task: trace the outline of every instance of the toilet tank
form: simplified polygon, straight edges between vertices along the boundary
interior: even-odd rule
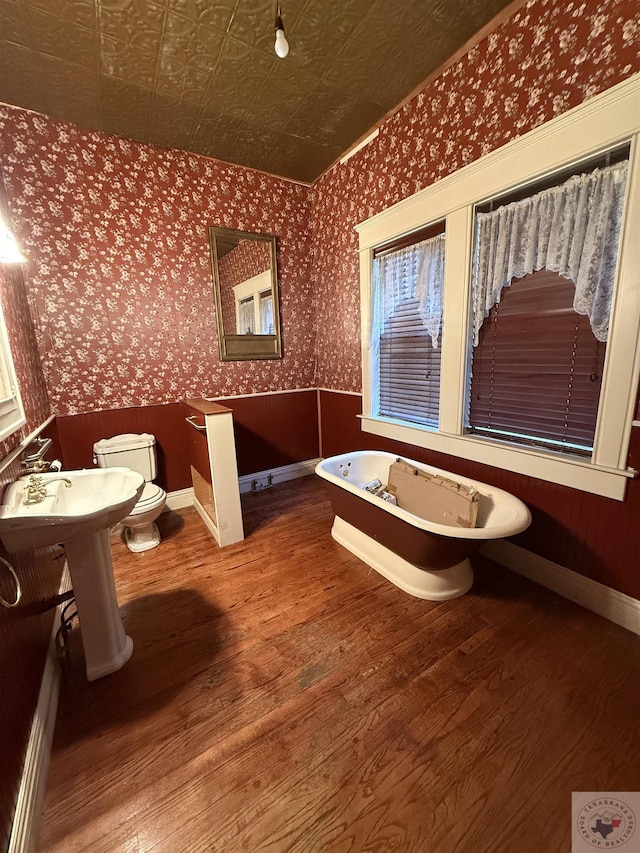
[[[157,471],[155,447],[155,437],[149,433],[135,434],[130,433],[118,435],[108,439],[102,439],[93,445],[94,458],[100,468],[121,467],[127,467],[143,475],[145,481],[150,482],[155,478]]]

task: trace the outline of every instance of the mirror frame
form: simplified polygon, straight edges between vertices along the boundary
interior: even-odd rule
[[[281,335],[275,236],[209,226],[209,237],[214,288],[220,361],[277,359],[282,357],[282,346]],[[273,299],[274,335],[234,334],[225,334],[223,326],[221,288],[218,265],[217,236],[229,239],[237,238],[264,242],[269,245],[271,265],[271,284]]]

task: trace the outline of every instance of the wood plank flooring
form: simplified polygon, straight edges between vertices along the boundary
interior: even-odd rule
[[[125,625],[134,642],[134,656],[120,672],[92,684],[85,682],[77,629],[71,636],[71,659],[64,679],[38,850],[49,851],[188,853],[258,851],[274,853],[540,853],[571,851],[571,791],[640,791],[640,638],[489,562],[476,559],[476,582],[470,594],[449,603],[424,602],[402,593],[334,542],[330,537],[331,511],[318,479],[304,478],[243,498],[246,541],[220,550],[193,509],[162,516],[162,546],[145,554],[130,554],[121,542],[114,543],[114,566]]]

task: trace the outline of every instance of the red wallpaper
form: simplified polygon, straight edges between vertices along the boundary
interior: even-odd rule
[[[174,402],[184,397],[302,387],[312,385],[315,337],[310,294],[309,189],[298,184],[176,150],[168,151],[64,124],[15,108],[0,106],[0,142],[3,152],[2,167],[15,228],[30,260],[27,272],[28,296],[53,409],[62,414]],[[277,235],[284,356],[283,360],[221,363],[218,358],[208,234],[210,225]]]
[[[242,240],[235,248],[226,254],[218,263],[220,276],[224,283],[232,287],[245,281],[261,273],[270,268],[270,257],[269,244],[257,241]]]
[[[361,389],[360,356],[358,242],[354,226],[391,205],[617,83],[639,70],[640,13],[637,0],[606,0],[579,4],[533,0],[442,74],[380,128],[379,136],[343,165],[338,165],[314,185],[312,223],[314,260],[313,289],[318,338],[316,351],[318,386],[357,391]]]

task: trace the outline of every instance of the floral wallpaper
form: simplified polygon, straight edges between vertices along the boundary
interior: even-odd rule
[[[167,150],[67,125],[14,107],[0,106],[0,162],[14,227],[29,258],[24,281],[52,410],[64,414],[173,402],[185,396],[218,395],[319,386],[352,391],[360,391],[359,288],[356,224],[462,166],[617,83],[639,69],[640,12],[635,0],[608,0],[562,3],[557,0],[532,0],[430,84],[382,126],[378,137],[343,165],[337,165],[311,188],[237,166],[174,150]],[[207,228],[214,225],[277,235],[284,357],[281,361],[219,362]],[[47,409],[38,378],[26,393],[32,412]],[[31,349],[17,356],[38,374]]]
[[[58,415],[171,402],[186,396],[219,395],[312,386],[315,337],[310,286],[309,187],[177,150],[165,150],[68,125],[14,107],[0,106],[1,165],[14,226],[29,261],[26,277],[28,298],[52,407]],[[284,357],[281,361],[219,362],[208,236],[209,225],[273,234],[277,237]]]
[[[623,80],[640,69],[640,8],[635,0],[611,0],[561,3],[550,0],[532,0],[430,84],[381,127],[378,137],[344,164],[337,165],[313,186],[313,294],[318,334],[316,382],[318,386],[342,390],[361,391],[360,354],[358,242],[354,226],[393,204]]]

